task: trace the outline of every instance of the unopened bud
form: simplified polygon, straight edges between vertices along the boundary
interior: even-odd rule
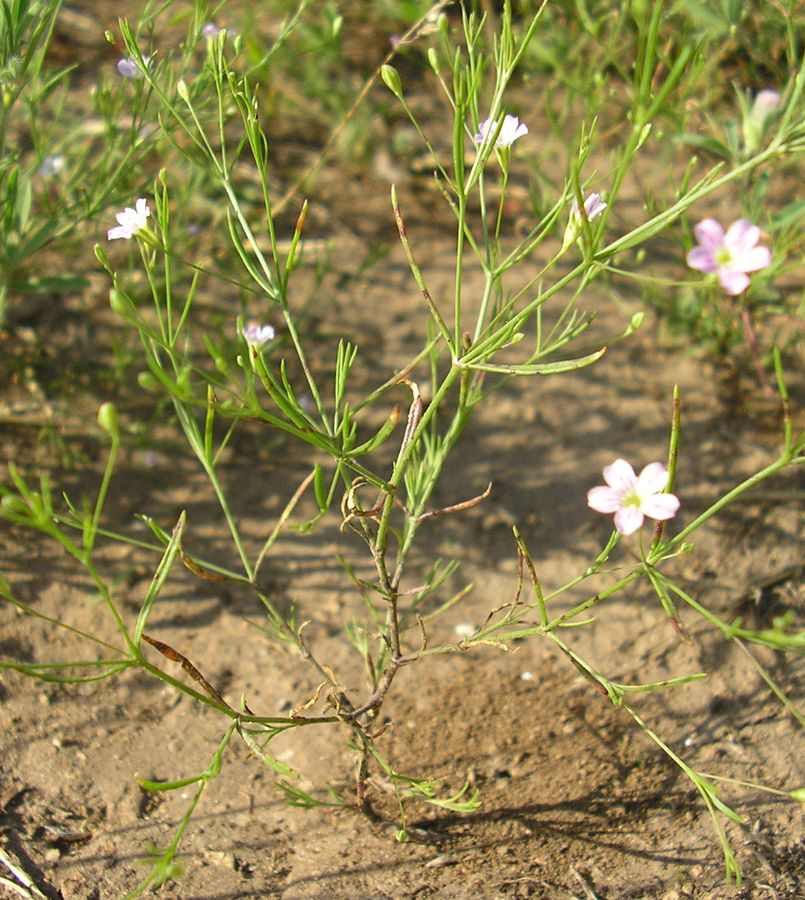
[[[133,304],[127,295],[115,288],[111,288],[109,297],[111,309],[123,318],[129,320],[136,318],[136,310]]]
[[[19,514],[28,512],[28,505],[18,496],[9,494],[4,496],[0,500],[0,508],[3,512],[10,513],[15,513]]]
[[[139,373],[137,377],[138,384],[145,390],[152,392],[160,389],[160,383],[158,380],[152,373],[143,371]]]
[[[104,402],[99,409],[97,420],[99,425],[113,440],[117,440],[119,436],[118,421],[118,416],[116,408],[112,402]]]
[[[381,76],[384,83],[395,96],[401,99],[403,95],[400,76],[396,69],[390,65],[386,64],[381,67]]]

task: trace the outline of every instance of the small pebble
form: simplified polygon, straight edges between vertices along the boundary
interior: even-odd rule
[[[450,864],[450,858],[446,855],[442,854],[433,858],[425,864],[424,868],[436,868],[443,867]]]

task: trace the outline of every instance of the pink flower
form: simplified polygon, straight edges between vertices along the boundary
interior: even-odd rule
[[[760,229],[747,220],[741,219],[731,224],[726,232],[718,221],[708,218],[696,225],[694,231],[698,244],[687,254],[687,263],[690,267],[709,274],[715,273],[722,288],[730,295],[738,295],[746,290],[750,282],[747,274],[767,267],[771,264],[771,251],[766,247],[757,245],[760,235]]]
[[[495,142],[495,147],[508,147],[521,137],[528,133],[528,127],[515,116],[506,115]],[[475,145],[484,145],[494,135],[498,128],[498,124],[496,120],[487,119],[479,124],[479,132],[473,138]]]
[[[566,250],[571,244],[579,238],[582,232],[583,224],[577,201],[574,196],[571,203],[571,207],[567,225],[564,233],[562,251]],[[589,223],[603,213],[608,204],[601,199],[601,193],[593,192],[584,198],[583,203],[584,216]]]
[[[601,200],[601,195],[597,192],[593,192],[584,198],[584,209],[587,220],[591,221],[601,214],[607,206],[607,203]],[[571,217],[580,218],[577,201],[574,196],[571,206]]]
[[[615,530],[624,535],[632,534],[641,527],[646,516],[656,520],[667,520],[673,518],[680,506],[680,501],[674,494],[662,493],[668,482],[668,473],[664,465],[658,462],[649,463],[637,477],[632,467],[625,459],[618,459],[602,470],[606,485],[594,487],[587,494],[588,506],[594,510],[606,514],[614,513]]]

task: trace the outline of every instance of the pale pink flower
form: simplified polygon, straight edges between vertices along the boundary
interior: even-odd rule
[[[770,116],[774,114],[781,105],[782,99],[780,92],[774,89],[767,88],[759,91],[754,100],[751,109],[750,114],[753,120],[762,127]]]
[[[742,100],[743,119],[742,124],[744,147],[744,155],[749,156],[757,152],[772,120],[780,108],[782,101],[781,93],[773,89],[763,89],[757,93],[750,107],[747,100]]]
[[[586,217],[588,221],[592,221],[606,209],[607,203],[601,200],[601,193],[593,192],[584,198],[583,204]],[[580,219],[577,201],[574,196],[571,206],[571,216]]]
[[[499,133],[495,141],[495,146],[501,148],[510,146],[518,139],[528,133],[528,127],[515,116],[506,115]],[[484,145],[498,129],[497,120],[487,119],[479,124],[479,132],[473,138],[474,143],[478,145]]]
[[[244,338],[248,344],[257,347],[261,347],[273,339],[275,335],[275,330],[270,324],[262,325],[258,322],[254,321],[249,321],[247,325],[241,330]]]
[[[570,215],[564,232],[562,250],[566,249],[581,236],[583,224],[575,196],[571,203]],[[585,218],[590,222],[602,213],[607,208],[607,203],[601,200],[601,193],[593,192],[584,198],[583,205]]]
[[[118,62],[116,67],[120,75],[131,80],[137,80],[142,78],[143,74],[135,59],[128,57],[123,57]],[[146,66],[150,68],[152,64],[152,60],[148,55],[144,55],[143,60]]]
[[[606,514],[614,513],[615,530],[624,535],[632,534],[642,526],[645,516],[659,521],[671,519],[679,509],[680,501],[674,494],[663,493],[668,481],[668,473],[664,465],[658,462],[650,463],[637,476],[629,463],[623,459],[618,459],[602,470],[606,485],[594,487],[587,494],[588,506],[594,510]]]
[[[222,29],[213,22],[211,21],[207,21],[201,30],[201,35],[206,38],[213,39],[217,38]]]
[[[747,273],[768,267],[771,262],[771,251],[766,246],[757,246],[761,230],[746,219],[738,220],[730,225],[726,232],[718,221],[709,217],[696,225],[694,231],[698,244],[690,250],[687,256],[687,263],[690,267],[709,274],[716,274],[721,287],[730,295],[738,295],[745,291],[751,282]]]
[[[123,212],[116,214],[116,219],[119,225],[107,231],[108,240],[129,239],[142,230],[147,228],[147,220],[150,215],[150,211],[147,202],[143,197],[136,200],[135,208],[125,208]]]

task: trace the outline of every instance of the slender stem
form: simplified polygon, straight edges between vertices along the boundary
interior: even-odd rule
[[[119,433],[115,432],[110,435],[111,442],[108,456],[101,485],[99,489],[92,518],[84,544],[87,552],[91,553],[94,546],[100,520],[113,473],[120,444]]]
[[[462,298],[463,276],[463,258],[467,204],[467,197],[463,189],[458,196],[458,215],[455,260],[454,303],[454,345],[456,354],[460,354],[462,346]]]
[[[225,517],[229,530],[238,552],[244,570],[249,581],[253,581],[253,570],[242,541],[238,527],[230,509],[228,501],[216,473],[214,464],[205,452],[203,438],[199,432],[198,426],[192,414],[178,399],[174,398],[173,402],[177,417],[190,444],[209,479]]]
[[[732,501],[753,487],[789,465],[805,464],[805,456],[796,456],[787,452],[774,462],[760,471],[751,476],[721,497],[672,538],[668,543],[657,548],[655,552],[649,557],[648,562],[653,563],[666,554],[668,550],[677,548],[684,542],[685,538]]]

